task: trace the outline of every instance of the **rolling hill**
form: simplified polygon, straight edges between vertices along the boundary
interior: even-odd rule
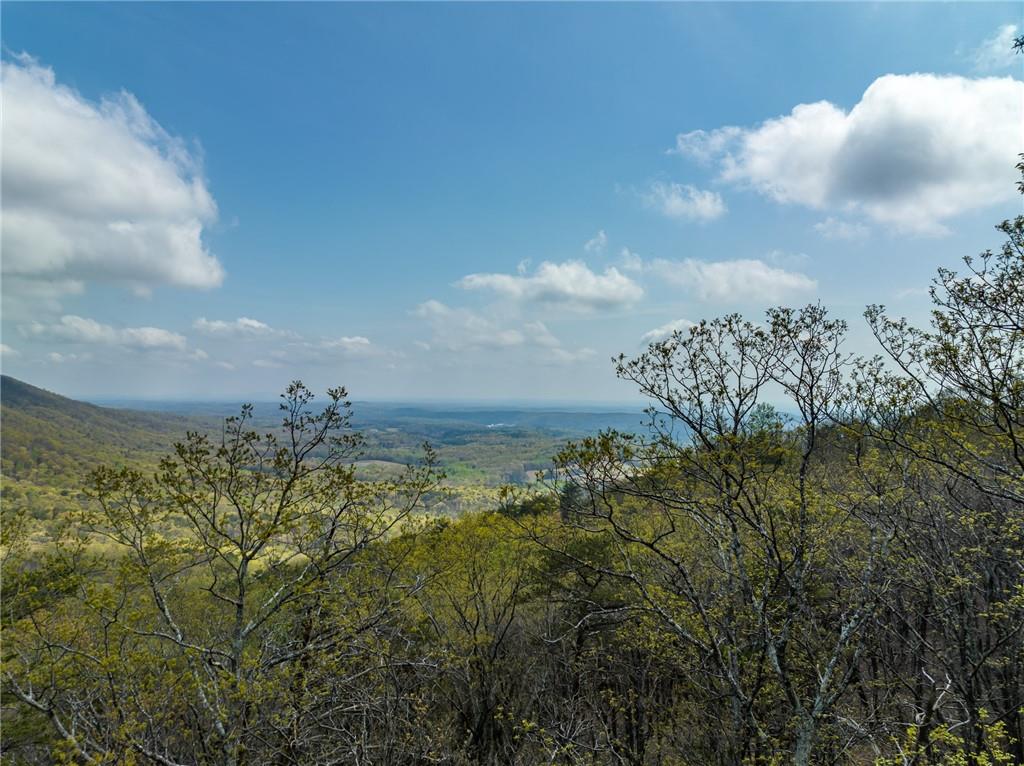
[[[46,486],[79,487],[88,471],[102,464],[150,464],[188,431],[212,422],[175,414],[106,408],[70,399],[7,376],[1,376],[0,381],[0,458],[4,478]]]

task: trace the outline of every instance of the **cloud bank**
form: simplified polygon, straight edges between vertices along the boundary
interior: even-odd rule
[[[817,287],[817,282],[804,274],[771,266],[760,260],[752,259],[743,259],[720,261],[701,261],[694,259],[675,261],[656,259],[649,266],[650,270],[669,283],[689,290],[702,300],[713,301],[740,300],[754,300],[762,302],[781,301],[796,294],[814,291]]]
[[[117,328],[75,315],[64,315],[58,322],[49,324],[34,322],[22,328],[22,332],[27,336],[41,338],[65,343],[109,346],[132,350],[159,350],[184,351],[187,345],[185,336],[160,328],[152,327]]]
[[[199,160],[180,140],[169,135],[131,94],[125,92],[93,102],[57,81],[54,72],[24,55],[4,62],[0,79],[4,108],[3,135],[3,272],[15,295],[25,291],[58,295],[82,290],[91,281],[123,284],[144,292],[159,284],[201,289],[219,286],[224,278],[224,268],[203,242],[203,230],[217,218],[217,208],[202,176]]]
[[[436,300],[430,300],[421,304],[413,311],[413,315],[425,321],[432,331],[431,342],[418,342],[416,346],[425,351],[441,350],[450,352],[481,351],[506,351],[516,348],[528,349],[535,361],[542,363],[559,364],[576,362],[594,355],[593,349],[583,348],[575,350],[567,349],[542,321],[532,321],[511,326],[471,309],[450,307]]]
[[[752,129],[729,126],[710,131],[694,131],[677,136],[675,153],[718,163],[720,180],[755,190],[779,203],[801,205],[815,209],[860,213],[871,220],[906,232],[936,234],[945,232],[944,221],[966,211],[1014,199],[1016,157],[1024,148],[1024,84],[1009,77],[974,79],[930,74],[884,75],[873,82],[850,111],[826,101],[797,105],[789,114],[765,121]]]

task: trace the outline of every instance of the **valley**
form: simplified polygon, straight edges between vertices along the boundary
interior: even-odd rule
[[[529,487],[541,475],[551,475],[552,459],[566,441],[592,435],[604,429],[639,430],[645,417],[641,411],[468,406],[358,402],[352,405],[352,428],[361,434],[364,443],[355,462],[359,479],[370,481],[393,478],[421,459],[425,442],[436,451],[445,478],[440,491],[425,499],[430,514],[455,516],[468,511],[492,510],[499,504],[501,486]],[[99,467],[132,467],[151,474],[189,430],[217,436],[226,417],[238,414],[241,403],[201,402],[105,401],[102,406],[61,396],[8,376],[2,376],[2,431],[3,501],[10,510],[23,510],[43,529],[59,521],[64,512],[83,504],[90,472]],[[277,402],[253,402],[253,429],[271,432],[280,427],[281,415]]]

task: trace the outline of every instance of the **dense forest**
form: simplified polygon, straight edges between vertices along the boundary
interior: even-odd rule
[[[140,467],[105,452],[87,479],[41,541],[24,506],[5,503],[3,559],[3,760],[12,764],[690,764],[994,765],[1024,760],[1024,216],[999,225],[1007,240],[1001,250],[966,259],[963,271],[940,270],[932,285],[933,318],[923,329],[870,306],[865,315],[879,347],[878,357],[854,358],[846,349],[847,326],[818,305],[773,309],[757,322],[735,315],[703,322],[618,363],[616,371],[651,402],[648,427],[636,435],[612,430],[565,444],[537,485],[506,488],[488,510],[452,516],[421,512],[446,479],[431,446],[399,470],[369,477],[358,471],[368,436],[354,427],[346,391],[333,388],[322,408],[298,381],[283,394],[278,428],[259,428],[249,406],[214,430],[190,427],[175,445]],[[130,438],[142,421],[104,425],[91,409],[58,428],[58,438],[89,439],[93,425]],[[44,438],[25,452],[4,453],[4,473],[27,479],[41,471],[50,447]],[[4,428],[33,429],[30,412]]]

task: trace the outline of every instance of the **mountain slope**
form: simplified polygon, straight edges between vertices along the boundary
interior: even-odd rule
[[[135,464],[152,463],[159,455],[168,453],[174,441],[181,439],[187,430],[201,427],[202,421],[177,415],[105,408],[70,399],[7,376],[0,378],[0,454],[3,475],[8,478],[51,486],[80,486],[89,470],[102,464]]]

